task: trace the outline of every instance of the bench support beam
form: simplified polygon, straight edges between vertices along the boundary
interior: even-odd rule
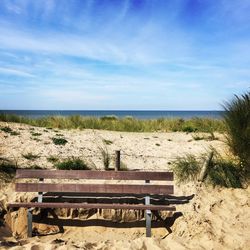
[[[38,192],[38,202],[42,202],[43,198],[43,192]],[[43,178],[39,178],[39,182],[42,183],[43,183],[44,179]]]
[[[146,226],[146,237],[151,237],[151,210],[145,210]],[[146,196],[145,199],[145,205],[150,205],[150,196]],[[151,182],[148,180],[147,180],[144,182],[148,184]]]
[[[32,212],[33,209],[31,208],[30,207],[27,211],[27,235],[28,237],[32,237],[32,222],[33,218],[31,217],[33,217]]]

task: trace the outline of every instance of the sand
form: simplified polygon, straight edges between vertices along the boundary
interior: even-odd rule
[[[177,205],[177,214],[162,214],[173,232],[171,233],[163,226],[152,229],[152,237],[146,239],[143,215],[132,211],[125,211],[103,210],[97,213],[92,211],[81,211],[80,215],[72,211],[62,211],[60,215],[65,219],[72,220],[78,220],[80,226],[64,226],[64,233],[59,233],[57,226],[51,226],[44,224],[34,224],[38,231],[46,236],[36,236],[31,239],[26,239],[26,209],[19,209],[19,211],[4,215],[4,219],[0,220],[0,249],[12,248],[10,249],[249,249],[250,219],[249,199],[250,189],[235,189],[215,188],[195,183],[179,185],[175,184],[175,194],[190,197],[189,203]],[[215,148],[222,154],[227,154],[227,149],[225,145],[223,135],[215,134],[220,140],[194,140],[191,134],[177,132],[173,133],[133,133],[90,130],[60,130],[56,131],[44,128],[34,128],[28,125],[14,124],[7,124],[14,130],[20,132],[20,135],[13,136],[0,131],[1,156],[16,162],[18,166],[23,168],[35,165],[50,169],[54,165],[47,160],[47,156],[55,156],[59,158],[71,156],[78,156],[87,160],[89,164],[97,169],[104,169],[100,152],[100,147],[106,147],[112,156],[115,150],[121,150],[121,160],[129,169],[162,170],[168,170],[173,160],[177,157],[190,153],[198,156],[204,152],[208,152],[211,146]],[[2,218],[8,202],[21,200],[25,201],[31,198],[32,194],[18,194],[14,192],[14,182],[7,184],[1,183],[0,198],[0,217]],[[54,145],[51,138],[57,134],[62,134],[69,142],[64,146]],[[40,156],[34,160],[27,160],[22,156],[29,152]],[[33,132],[43,134],[39,136],[31,136]],[[6,123],[0,123],[0,126],[6,126]],[[123,226],[132,222],[132,226]],[[199,136],[207,137],[206,133]],[[33,139],[38,137],[38,141]]]

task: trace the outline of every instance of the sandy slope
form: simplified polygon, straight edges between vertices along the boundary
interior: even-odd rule
[[[5,216],[5,223],[13,227],[13,236],[6,226],[0,226],[0,241],[4,250],[8,245],[15,249],[124,249],[231,249],[249,249],[250,221],[249,199],[250,189],[226,189],[201,186],[197,184],[190,183],[185,185],[176,186],[176,194],[186,196],[195,195],[188,204],[177,205],[178,214],[161,214],[168,217],[165,222],[171,227],[172,233],[168,232],[164,226],[152,229],[153,238],[145,238],[145,229],[141,214],[136,214],[132,211],[128,212],[115,212],[111,210],[94,213],[84,211],[76,216],[73,211],[61,211],[63,218],[81,219],[82,223],[90,222],[88,226],[81,226],[77,227],[65,226],[65,233],[50,234],[58,231],[58,227],[41,224],[33,225],[41,232],[45,232],[47,236],[37,236],[28,240],[24,237],[26,225],[26,211],[22,209]],[[11,124],[14,129],[22,128],[20,136],[10,136],[6,137],[6,133],[0,131],[0,141],[3,147],[3,157],[14,157],[22,167],[35,164],[49,168],[53,165],[47,162],[46,156],[51,155],[61,156],[78,155],[84,158],[91,155],[92,164],[99,168],[103,168],[98,146],[104,146],[103,139],[114,142],[107,146],[110,153],[119,148],[123,152],[122,159],[130,169],[167,169],[172,159],[179,155],[187,153],[193,153],[197,155],[206,151],[212,145],[221,152],[225,152],[225,147],[222,141],[193,141],[191,134],[179,133],[127,133],[89,130],[81,131],[76,130],[55,132],[54,131],[44,132],[44,128],[35,128],[35,132],[43,133],[39,136],[40,142],[32,139],[30,127],[25,125]],[[0,192],[0,203],[4,208],[7,202],[17,200],[24,200],[29,199],[30,195],[15,194],[12,183],[7,185],[2,185]],[[55,146],[50,139],[58,133],[62,134],[70,142],[64,146]],[[23,158],[21,154],[31,152],[42,156],[34,161],[30,161]],[[117,220],[133,222],[133,227],[117,226],[126,224],[117,224]],[[108,226],[104,226],[99,222],[107,219],[112,222],[106,222]],[[181,211],[182,216],[177,217]]]

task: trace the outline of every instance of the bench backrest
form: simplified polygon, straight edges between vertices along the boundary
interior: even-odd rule
[[[16,173],[16,179],[37,179],[41,181],[37,183],[16,183],[16,192],[37,192],[70,193],[87,193],[94,194],[98,193],[103,194],[132,194],[155,195],[162,195],[173,194],[174,190],[174,186],[170,183],[170,184],[165,181],[172,182],[173,180],[173,172],[157,172],[135,171],[109,171],[75,170],[36,170],[18,169]],[[142,180],[145,182],[138,184],[123,184],[119,183],[111,184],[90,184],[68,183],[43,183],[44,179],[57,179],[88,180],[92,179],[99,180],[120,180],[133,181]],[[166,183],[156,184],[151,184],[150,181],[163,181]]]

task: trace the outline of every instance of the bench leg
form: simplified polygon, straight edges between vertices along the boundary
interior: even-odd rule
[[[29,208],[27,211],[27,235],[28,237],[32,237],[32,218],[33,220],[32,215],[32,209]]]
[[[146,237],[151,237],[151,210],[147,210],[145,211],[146,221]]]

